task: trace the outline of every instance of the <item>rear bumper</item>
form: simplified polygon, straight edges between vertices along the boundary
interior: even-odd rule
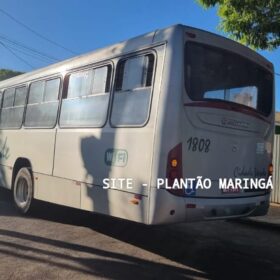
[[[190,198],[174,196],[164,189],[151,188],[150,205],[148,219],[148,224],[159,224],[176,223],[211,220],[226,219],[231,219],[249,216],[259,216],[264,215],[268,212],[270,194],[237,198],[196,198],[194,197]]]
[[[221,219],[230,219],[243,217],[250,216],[259,216],[267,214],[269,206],[269,194],[266,195],[249,197],[220,199],[205,199],[201,198],[197,199],[187,198],[186,201],[186,220],[189,221],[214,220]],[[197,207],[193,208],[188,208],[188,205],[193,205],[193,204]]]

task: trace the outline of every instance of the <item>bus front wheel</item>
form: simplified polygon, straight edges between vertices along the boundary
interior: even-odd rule
[[[25,214],[30,211],[31,205],[33,198],[33,183],[31,174],[28,168],[24,167],[18,171],[14,183],[13,192],[13,196],[16,208],[22,213]]]

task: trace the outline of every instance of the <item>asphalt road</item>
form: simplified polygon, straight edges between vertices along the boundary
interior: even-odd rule
[[[69,208],[43,203],[38,203],[36,213],[29,217],[20,216],[14,208],[8,192],[0,189],[0,279],[101,279],[240,279],[280,279],[280,231],[236,222],[206,222],[156,227],[149,227],[142,225],[93,214]]]

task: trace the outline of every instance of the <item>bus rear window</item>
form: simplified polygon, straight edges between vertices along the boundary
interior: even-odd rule
[[[243,105],[254,109],[266,116],[270,114],[272,106],[273,76],[268,71],[251,61],[231,52],[208,46],[196,43],[188,42],[185,48],[185,78],[187,94],[195,101],[211,100],[231,102]]]

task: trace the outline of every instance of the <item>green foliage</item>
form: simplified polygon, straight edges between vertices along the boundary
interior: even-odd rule
[[[22,72],[14,71],[6,69],[0,69],[0,81],[16,76],[22,74]]]
[[[217,5],[218,9],[218,14],[221,19],[219,26],[221,30],[229,34],[230,37],[244,44],[256,49],[266,49],[271,50],[280,46],[280,0],[197,0],[197,2],[205,8],[213,7]]]

